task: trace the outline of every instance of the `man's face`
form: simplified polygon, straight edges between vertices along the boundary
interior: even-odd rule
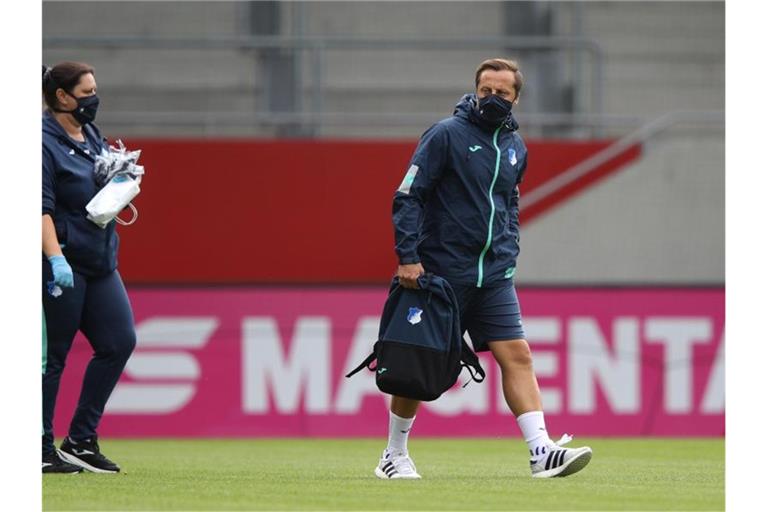
[[[494,94],[517,105],[518,98],[515,92],[515,77],[513,72],[508,70],[502,70],[498,71],[489,69],[481,73],[476,92],[478,99]]]

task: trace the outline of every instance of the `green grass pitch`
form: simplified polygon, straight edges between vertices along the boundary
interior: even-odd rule
[[[385,441],[378,439],[323,440],[313,439],[161,440],[102,440],[102,451],[124,468],[121,474],[43,475],[44,510],[454,510],[724,510],[724,439],[573,439],[572,446],[590,445],[595,453],[590,464],[581,472],[566,478],[535,480],[530,477],[526,446],[518,439],[421,439],[414,437],[408,446],[423,480],[417,481],[381,481],[372,474]]]

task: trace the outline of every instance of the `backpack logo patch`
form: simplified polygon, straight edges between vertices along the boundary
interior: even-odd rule
[[[414,307],[410,307],[408,313],[407,318],[408,322],[414,325],[418,323],[422,320],[421,316],[423,312],[420,308]]]
[[[509,161],[511,165],[515,165],[517,163],[516,152],[514,149],[509,149],[509,154],[508,152],[509,157]]]

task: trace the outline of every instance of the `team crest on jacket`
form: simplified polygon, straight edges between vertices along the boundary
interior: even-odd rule
[[[422,320],[421,316],[423,312],[420,308],[414,307],[410,307],[408,312],[407,319],[412,325],[418,324]]]
[[[514,149],[509,149],[509,161],[511,165],[515,165],[517,163],[516,152]]]

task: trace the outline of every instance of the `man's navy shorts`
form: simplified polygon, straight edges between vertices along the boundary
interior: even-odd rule
[[[451,285],[455,294],[460,308],[462,334],[468,330],[475,352],[489,351],[488,342],[504,340],[525,339],[519,302],[513,282],[499,286],[487,288],[479,288],[469,285]]]

